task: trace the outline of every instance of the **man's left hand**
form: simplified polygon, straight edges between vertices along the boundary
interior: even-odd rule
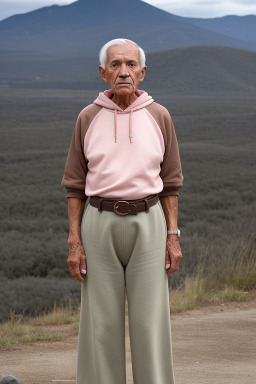
[[[167,271],[167,275],[171,274],[179,269],[179,264],[180,260],[182,257],[179,240],[178,236],[174,234],[168,234],[167,239],[166,248],[165,267]]]

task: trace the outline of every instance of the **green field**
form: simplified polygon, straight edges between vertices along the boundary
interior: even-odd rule
[[[79,300],[80,284],[70,277],[66,261],[68,254],[68,227],[67,202],[64,189],[60,184],[62,177],[69,145],[78,113],[96,98],[98,90],[33,89],[15,88],[0,88],[1,154],[1,247],[0,270],[1,283],[0,304],[0,320],[7,318],[11,308],[16,312],[35,313],[53,307],[54,302],[61,303]],[[173,94],[167,88],[163,91],[147,90],[155,100],[167,107],[173,119],[179,144],[184,178],[184,184],[179,197],[179,226],[182,232],[181,243],[183,257],[179,271],[169,277],[170,286],[176,287],[184,282],[186,276],[191,276],[199,270],[206,276],[217,276],[221,279],[234,260],[242,260],[245,267],[250,257],[255,257],[256,204],[255,200],[256,182],[256,93],[252,91],[223,93],[217,92],[185,95]],[[251,289],[251,283],[243,289]]]

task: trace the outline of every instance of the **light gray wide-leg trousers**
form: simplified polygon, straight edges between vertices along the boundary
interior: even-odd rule
[[[140,212],[136,215],[128,215],[122,216],[110,211],[100,211],[89,204],[83,214],[81,225],[81,237],[86,256],[87,266],[87,271],[84,283],[81,283],[81,305],[77,365],[77,384],[126,384],[125,325],[125,285],[127,295],[133,376],[134,384],[174,384],[170,314],[169,299],[168,278],[165,266],[165,255],[167,232],[165,216],[160,201],[153,206],[149,208],[149,212]]]

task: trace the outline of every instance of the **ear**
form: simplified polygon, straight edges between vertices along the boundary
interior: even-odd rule
[[[139,81],[142,82],[144,79],[146,74],[147,66],[144,66],[142,69],[140,79]]]
[[[99,66],[99,70],[101,77],[104,82],[108,82],[107,81],[105,73],[105,69],[101,66]]]

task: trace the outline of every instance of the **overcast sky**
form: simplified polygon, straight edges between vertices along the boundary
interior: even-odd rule
[[[195,0],[144,0],[147,2],[158,7],[177,15],[184,16],[207,18],[218,17],[232,14],[233,15],[246,15],[251,14],[256,15],[256,0]],[[43,7],[55,4],[61,5],[73,3],[74,0],[23,0],[0,0],[0,20],[17,13],[23,13]]]

